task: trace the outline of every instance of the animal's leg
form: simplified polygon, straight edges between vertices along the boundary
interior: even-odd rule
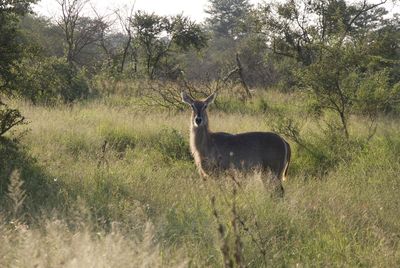
[[[203,181],[207,181],[207,180],[210,176],[201,168],[199,168],[199,172],[201,177],[203,180]]]
[[[282,185],[282,181],[279,178],[279,176],[269,171],[270,172],[263,172],[263,180],[264,184],[267,189],[272,189],[273,196],[281,197],[281,199],[284,195],[284,189]]]
[[[277,197],[283,198],[284,196],[284,192],[285,192],[281,181],[279,181],[279,183],[275,186],[274,193],[275,193]]]
[[[289,144],[285,141],[285,152],[286,150],[285,156],[285,160],[283,164],[283,168],[281,172],[280,177],[281,181],[285,181],[287,178],[287,176],[289,165],[291,158],[291,149]]]

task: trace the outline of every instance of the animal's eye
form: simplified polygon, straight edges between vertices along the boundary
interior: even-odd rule
[[[205,104],[203,108],[204,109],[208,108],[207,107],[207,104]]]

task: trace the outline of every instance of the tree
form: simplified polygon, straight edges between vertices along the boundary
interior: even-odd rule
[[[210,6],[204,11],[211,16],[206,20],[206,22],[210,28],[217,36],[224,37],[229,37],[235,39],[242,36],[250,31],[248,23],[247,23],[250,16],[252,6],[251,5],[248,0],[210,0]]]
[[[5,1],[0,1],[0,91],[10,91],[11,87],[10,83],[13,79],[15,75],[12,71],[15,62],[21,59],[23,55],[24,48],[22,44],[19,40],[20,34],[18,27],[19,17],[30,12],[30,4],[35,3],[37,0],[9,0]]]
[[[212,37],[204,54],[204,59],[198,60],[193,56],[187,64],[191,66],[191,70],[187,72],[189,77],[193,77],[197,78],[206,76],[206,79],[218,79],[222,73],[228,72],[237,66],[236,54],[240,54],[240,61],[242,68],[241,76],[232,76],[231,79],[236,79],[240,78],[240,82],[246,81],[246,85],[250,86],[266,86],[270,85],[274,79],[274,71],[265,56],[265,46],[264,37],[258,31],[259,24],[255,9],[248,0],[210,0],[209,5],[205,11],[209,16],[206,20],[206,29],[210,31]]]
[[[9,108],[6,104],[0,102],[0,137],[2,136],[11,129],[16,126],[25,124],[26,122],[24,115],[23,117],[22,115],[18,109]]]
[[[64,33],[64,39],[66,44],[65,55],[66,59],[69,64],[78,63],[78,56],[82,53],[83,49],[90,45],[95,43],[101,39],[101,34],[106,26],[104,21],[98,18],[91,18],[83,16],[82,12],[89,0],[57,0],[57,1],[61,8],[62,13],[60,18],[58,19],[57,23]]]
[[[370,4],[365,0],[361,2],[348,4],[345,0],[319,0],[315,1],[299,0],[287,0],[286,2],[275,4],[268,4],[259,9],[259,20],[263,22],[263,28],[259,31],[266,36],[271,50],[275,53],[284,56],[293,58],[305,65],[311,64],[314,60],[318,59],[318,47],[335,42],[343,43],[358,39],[364,35],[382,24],[382,16],[388,12],[381,7],[387,0],[383,0],[374,4]]]
[[[400,81],[400,14],[396,14],[391,18],[384,20],[378,29],[374,31],[365,37],[366,42],[369,44],[369,53],[374,60],[370,63],[370,67],[377,70],[382,69],[387,69],[391,84],[395,84],[396,82]]]
[[[0,136],[2,136],[13,127],[25,123],[25,119],[17,109],[10,108],[2,102],[1,97],[4,92],[11,93],[15,90],[15,84],[12,83],[15,78],[18,74],[13,70],[16,64],[22,59],[25,48],[18,38],[21,36],[18,27],[19,17],[30,12],[30,4],[35,3],[35,0],[9,0],[5,1],[0,1]]]
[[[56,24],[52,23],[50,19],[43,17],[39,17],[33,14],[27,14],[21,18],[20,23],[20,30],[23,37],[24,46],[29,47],[29,46],[34,48],[36,53],[45,56],[50,56],[63,57],[64,53],[64,45],[63,34],[60,28]]]
[[[371,4],[364,0],[359,3],[348,3],[343,0],[332,0],[302,1],[289,0],[281,4],[265,6],[262,12],[266,19],[264,29],[269,38],[268,42],[274,53],[295,59],[301,65],[294,72],[299,87],[309,93],[313,110],[319,115],[332,112],[339,120],[339,125],[336,121],[327,122],[330,130],[337,130],[347,139],[351,138],[348,123],[351,114],[361,113],[367,115],[370,120],[372,127],[378,113],[400,100],[400,96],[398,80],[391,80],[391,75],[385,68],[393,69],[397,63],[391,59],[393,52],[388,54],[388,50],[395,48],[397,40],[393,40],[395,35],[386,36],[385,43],[376,38],[384,32],[389,33],[395,33],[397,27],[388,27],[389,21],[381,17],[388,12],[381,7],[386,1]]]
[[[21,89],[17,90],[19,94],[28,100],[33,104],[53,104],[61,101],[65,103],[70,103],[78,99],[82,99],[87,97],[89,93],[89,88],[85,74],[85,72],[74,67],[67,63],[63,57],[53,57],[34,56],[30,57],[26,57],[18,67],[25,73],[15,79]]]
[[[131,22],[133,27],[135,36],[139,45],[143,48],[145,56],[145,67],[148,78],[153,79],[162,59],[166,58],[174,47],[175,48],[181,51],[186,51],[191,48],[198,50],[206,46],[207,39],[204,33],[201,29],[199,25],[192,21],[188,18],[181,15],[169,17],[160,16],[139,11],[135,13],[135,14]]]
[[[124,31],[125,38],[122,47],[122,53],[120,57],[121,58],[120,63],[118,70],[121,74],[124,70],[124,69],[127,59],[129,53],[130,51],[134,59],[134,70],[136,73],[137,69],[137,49],[134,49],[132,45],[134,41],[134,39],[131,20],[132,22],[134,7],[134,3],[129,10],[129,13],[122,15],[120,10],[115,12],[119,20],[120,24]]]

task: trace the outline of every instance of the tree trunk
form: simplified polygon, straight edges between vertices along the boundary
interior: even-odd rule
[[[241,83],[243,86],[245,90],[247,97],[250,98],[252,97],[251,93],[248,86],[247,87],[247,83],[246,83],[243,75],[243,71],[239,56],[239,53],[236,53],[236,63],[238,68],[237,68]]]

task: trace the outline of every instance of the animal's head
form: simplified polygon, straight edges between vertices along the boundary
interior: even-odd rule
[[[194,127],[208,126],[208,118],[206,110],[209,105],[214,101],[216,97],[216,93],[214,93],[207,97],[206,99],[202,100],[195,100],[190,97],[187,93],[183,92],[181,93],[182,101],[191,106],[192,110],[192,123]]]

